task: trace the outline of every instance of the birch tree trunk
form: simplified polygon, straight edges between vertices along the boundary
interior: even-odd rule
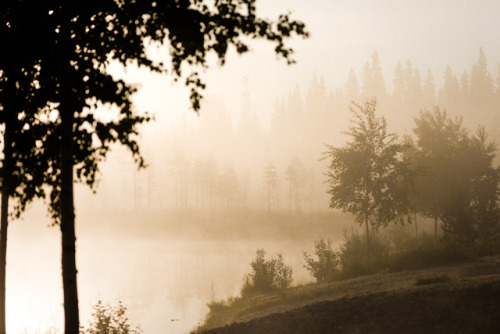
[[[65,334],[79,334],[79,314],[77,284],[76,253],[75,219],[73,189],[73,160],[72,147],[74,114],[71,108],[61,108],[61,124],[62,128],[61,157],[61,195],[60,204],[61,222],[60,226],[62,235],[62,268],[65,320]]]

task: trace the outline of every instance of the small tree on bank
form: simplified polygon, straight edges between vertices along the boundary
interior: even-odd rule
[[[353,114],[352,124],[345,133],[351,139],[342,147],[338,148],[328,145],[322,158],[330,161],[326,174],[329,187],[328,192],[331,196],[330,207],[354,214],[356,222],[365,226],[366,234],[366,264],[369,269],[370,263],[370,228],[376,228],[386,225],[390,222],[403,222],[409,211],[407,186],[408,182],[406,170],[406,166],[399,158],[403,146],[397,143],[397,135],[387,132],[387,123],[384,117],[375,115],[376,101],[373,99],[361,104],[354,103],[350,109]]]
[[[245,277],[245,281],[241,291],[242,295],[246,295],[250,293],[263,293],[279,289],[283,289],[289,287],[293,281],[292,276],[292,268],[284,263],[284,260],[282,254],[278,254],[275,258],[266,261],[265,256],[266,252],[263,248],[256,251],[256,258],[251,263],[252,272]]]
[[[303,254],[306,264],[304,266],[318,282],[323,282],[333,280],[338,275],[339,269],[339,256],[337,252],[332,249],[332,241],[328,239],[328,240],[321,239],[314,242],[316,259],[305,251]]]

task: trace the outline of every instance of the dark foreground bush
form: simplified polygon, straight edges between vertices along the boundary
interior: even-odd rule
[[[264,249],[259,249],[256,253],[256,258],[251,263],[252,272],[245,277],[245,281],[241,291],[241,295],[247,295],[253,293],[262,293],[278,289],[283,289],[289,287],[292,282],[292,268],[284,264],[283,256],[279,254],[274,258],[270,260],[265,260],[265,255],[266,253]]]

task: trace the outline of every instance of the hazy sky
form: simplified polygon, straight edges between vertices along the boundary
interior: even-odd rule
[[[359,77],[365,62],[369,60],[374,50],[378,51],[387,86],[390,87],[394,69],[398,61],[405,62],[408,58],[424,75],[429,69],[434,73],[436,84],[440,84],[448,64],[457,75],[470,70],[471,65],[478,59],[479,48],[483,48],[487,58],[490,71],[496,76],[500,59],[500,0],[438,0],[434,1],[396,0],[262,0],[257,3],[262,16],[275,18],[278,13],[292,11],[293,17],[303,20],[312,34],[309,40],[294,40],[290,45],[295,47],[297,64],[290,67],[277,59],[270,44],[262,42],[252,42],[252,51],[239,58],[232,53],[223,69],[215,65],[203,75],[208,85],[206,95],[222,96],[228,110],[240,109],[244,77],[248,78],[253,108],[264,121],[269,117],[276,97],[285,96],[298,84],[305,93],[314,72],[323,77],[329,90],[333,90],[344,84],[351,67]],[[136,99],[138,108],[147,109],[155,113],[160,123],[170,122],[182,114],[192,114],[188,109],[188,90],[178,85],[172,85],[171,79],[129,70],[128,79],[141,83],[142,88]]]

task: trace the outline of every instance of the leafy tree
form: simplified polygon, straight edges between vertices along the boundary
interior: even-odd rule
[[[417,216],[418,210],[417,206],[418,196],[416,192],[415,183],[415,179],[420,171],[418,164],[419,164],[418,157],[418,151],[412,137],[408,135],[403,138],[402,148],[403,147],[401,158],[403,162],[406,166],[406,192],[408,200],[408,205],[409,213],[413,215],[413,221],[415,228],[415,239],[419,238],[418,237],[418,223]]]
[[[303,254],[306,264],[304,267],[309,271],[318,282],[322,282],[331,280],[335,278],[338,274],[339,268],[339,257],[337,253],[332,248],[332,244],[331,240],[320,239],[320,240],[314,242],[315,251],[316,259],[310,255],[305,252]]]
[[[415,120],[416,124],[414,131],[417,136],[416,149],[417,164],[420,171],[415,180],[417,203],[418,211],[427,216],[434,218],[435,228],[435,243],[437,243],[438,218],[442,220],[445,237],[465,245],[472,245],[475,239],[488,237],[498,225],[500,216],[497,202],[498,196],[498,185],[500,181],[498,169],[493,166],[495,155],[495,146],[487,140],[486,131],[480,127],[474,136],[469,135],[462,125],[461,118],[449,119],[445,112],[435,108],[434,113],[424,112]]]
[[[457,153],[462,145],[466,140],[466,133],[460,118],[450,119],[445,112],[435,108],[434,113],[426,112],[421,112],[418,118],[415,119],[416,126],[413,130],[417,137],[416,144],[416,150],[417,168],[421,171],[415,182],[415,188],[417,196],[416,203],[419,212],[426,216],[434,219],[434,227],[435,244],[437,244],[438,238],[438,219],[442,216],[444,208],[450,196],[449,193],[455,181],[450,173],[454,168],[454,163],[453,158]]]
[[[18,13],[19,3],[10,2],[0,4],[0,22],[5,23],[0,26],[0,35],[4,44],[9,45],[9,52],[0,53],[0,121],[2,125],[3,145],[3,155],[1,161],[1,182],[0,255],[0,333],[6,333],[5,310],[5,288],[7,239],[9,218],[19,218],[26,207],[35,197],[43,197],[43,169],[44,159],[32,149],[42,144],[38,134],[45,132],[44,125],[39,122],[35,116],[38,111],[41,115],[47,108],[47,102],[40,93],[39,76],[39,60],[28,51],[29,46],[25,43],[18,43],[24,35],[26,27],[25,23],[30,21],[35,12]],[[9,213],[9,207],[14,209]]]
[[[129,147],[139,165],[144,165],[135,138],[137,125],[148,120],[147,116],[138,115],[134,112],[130,98],[134,90],[130,85],[107,74],[106,68],[111,59],[126,65],[133,63],[162,73],[169,69],[176,79],[183,77],[183,64],[207,67],[207,54],[214,53],[223,65],[229,46],[234,46],[239,54],[250,50],[243,37],[262,38],[275,44],[275,52],[292,64],[292,50],[285,46],[285,40],[295,33],[302,36],[307,36],[303,23],[291,20],[288,15],[281,15],[276,22],[258,18],[254,1],[222,1],[210,6],[204,2],[183,0],[174,2],[166,0],[151,2],[138,2],[94,1],[63,4],[56,0],[40,2],[34,1],[10,3],[2,9],[0,38],[9,37],[5,27],[15,26],[20,17],[21,32],[15,40],[6,38],[6,49],[10,49],[21,40],[26,41],[26,49],[22,52],[39,61],[39,80],[47,99],[58,116],[56,120],[46,122],[47,132],[41,135],[44,145],[37,148],[47,163],[43,179],[51,188],[50,198],[52,217],[60,224],[62,235],[62,257],[65,321],[65,333],[77,333],[79,325],[75,256],[75,221],[73,193],[74,171],[77,179],[93,188],[99,163],[106,155],[110,144],[117,141]],[[151,60],[146,53],[145,40],[152,42],[168,44],[170,54],[169,67]],[[184,81],[191,91],[190,99],[194,110],[199,109],[203,83],[195,70]],[[102,123],[93,112],[101,104],[114,106],[121,110],[117,121]],[[0,64],[5,64],[2,57]]]
[[[5,286],[6,268],[7,238],[9,219],[9,207],[11,198],[15,199],[13,211],[11,217],[16,218],[20,217],[26,206],[33,198],[40,194],[40,178],[34,177],[35,169],[37,165],[36,158],[31,155],[30,147],[35,145],[30,129],[25,127],[29,124],[28,118],[32,115],[26,109],[29,98],[35,88],[31,87],[32,73],[16,75],[10,71],[8,78],[5,70],[0,76],[1,86],[0,90],[1,122],[3,126],[3,151],[1,175],[1,188],[0,249],[0,333],[5,333]],[[16,111],[23,116],[19,119],[16,115]],[[28,157],[33,161],[27,161]]]
[[[462,143],[465,147],[458,151],[452,161],[453,169],[448,172],[452,175],[453,184],[450,188],[450,196],[443,210],[442,218],[445,237],[466,246],[472,246],[476,240],[480,239],[484,240],[493,235],[498,225],[500,217],[500,212],[497,204],[500,178],[497,168],[492,167],[495,156],[495,146],[487,141],[487,137],[483,128],[479,128],[476,136],[468,136],[467,141]]]
[[[499,232],[500,210],[498,203],[500,178],[500,172],[498,167],[494,167],[497,149],[495,144],[488,139],[484,128],[480,127],[472,139],[471,148],[472,157],[468,160],[474,162],[474,174],[472,178],[473,185],[472,186],[472,208],[475,219],[474,224],[479,227],[477,232],[480,239],[486,239],[494,235]]]
[[[387,225],[391,222],[403,222],[408,213],[408,197],[406,190],[405,172],[406,166],[398,159],[403,147],[397,143],[397,135],[387,132],[387,124],[384,117],[375,115],[376,101],[372,99],[361,105],[354,103],[351,108],[354,118],[351,125],[346,133],[350,140],[342,147],[338,148],[328,145],[323,158],[330,160],[327,173],[329,188],[328,192],[331,196],[330,208],[337,208],[355,215],[355,219],[360,225],[364,224],[366,232],[366,263],[368,268],[370,261],[370,246],[369,229]]]

